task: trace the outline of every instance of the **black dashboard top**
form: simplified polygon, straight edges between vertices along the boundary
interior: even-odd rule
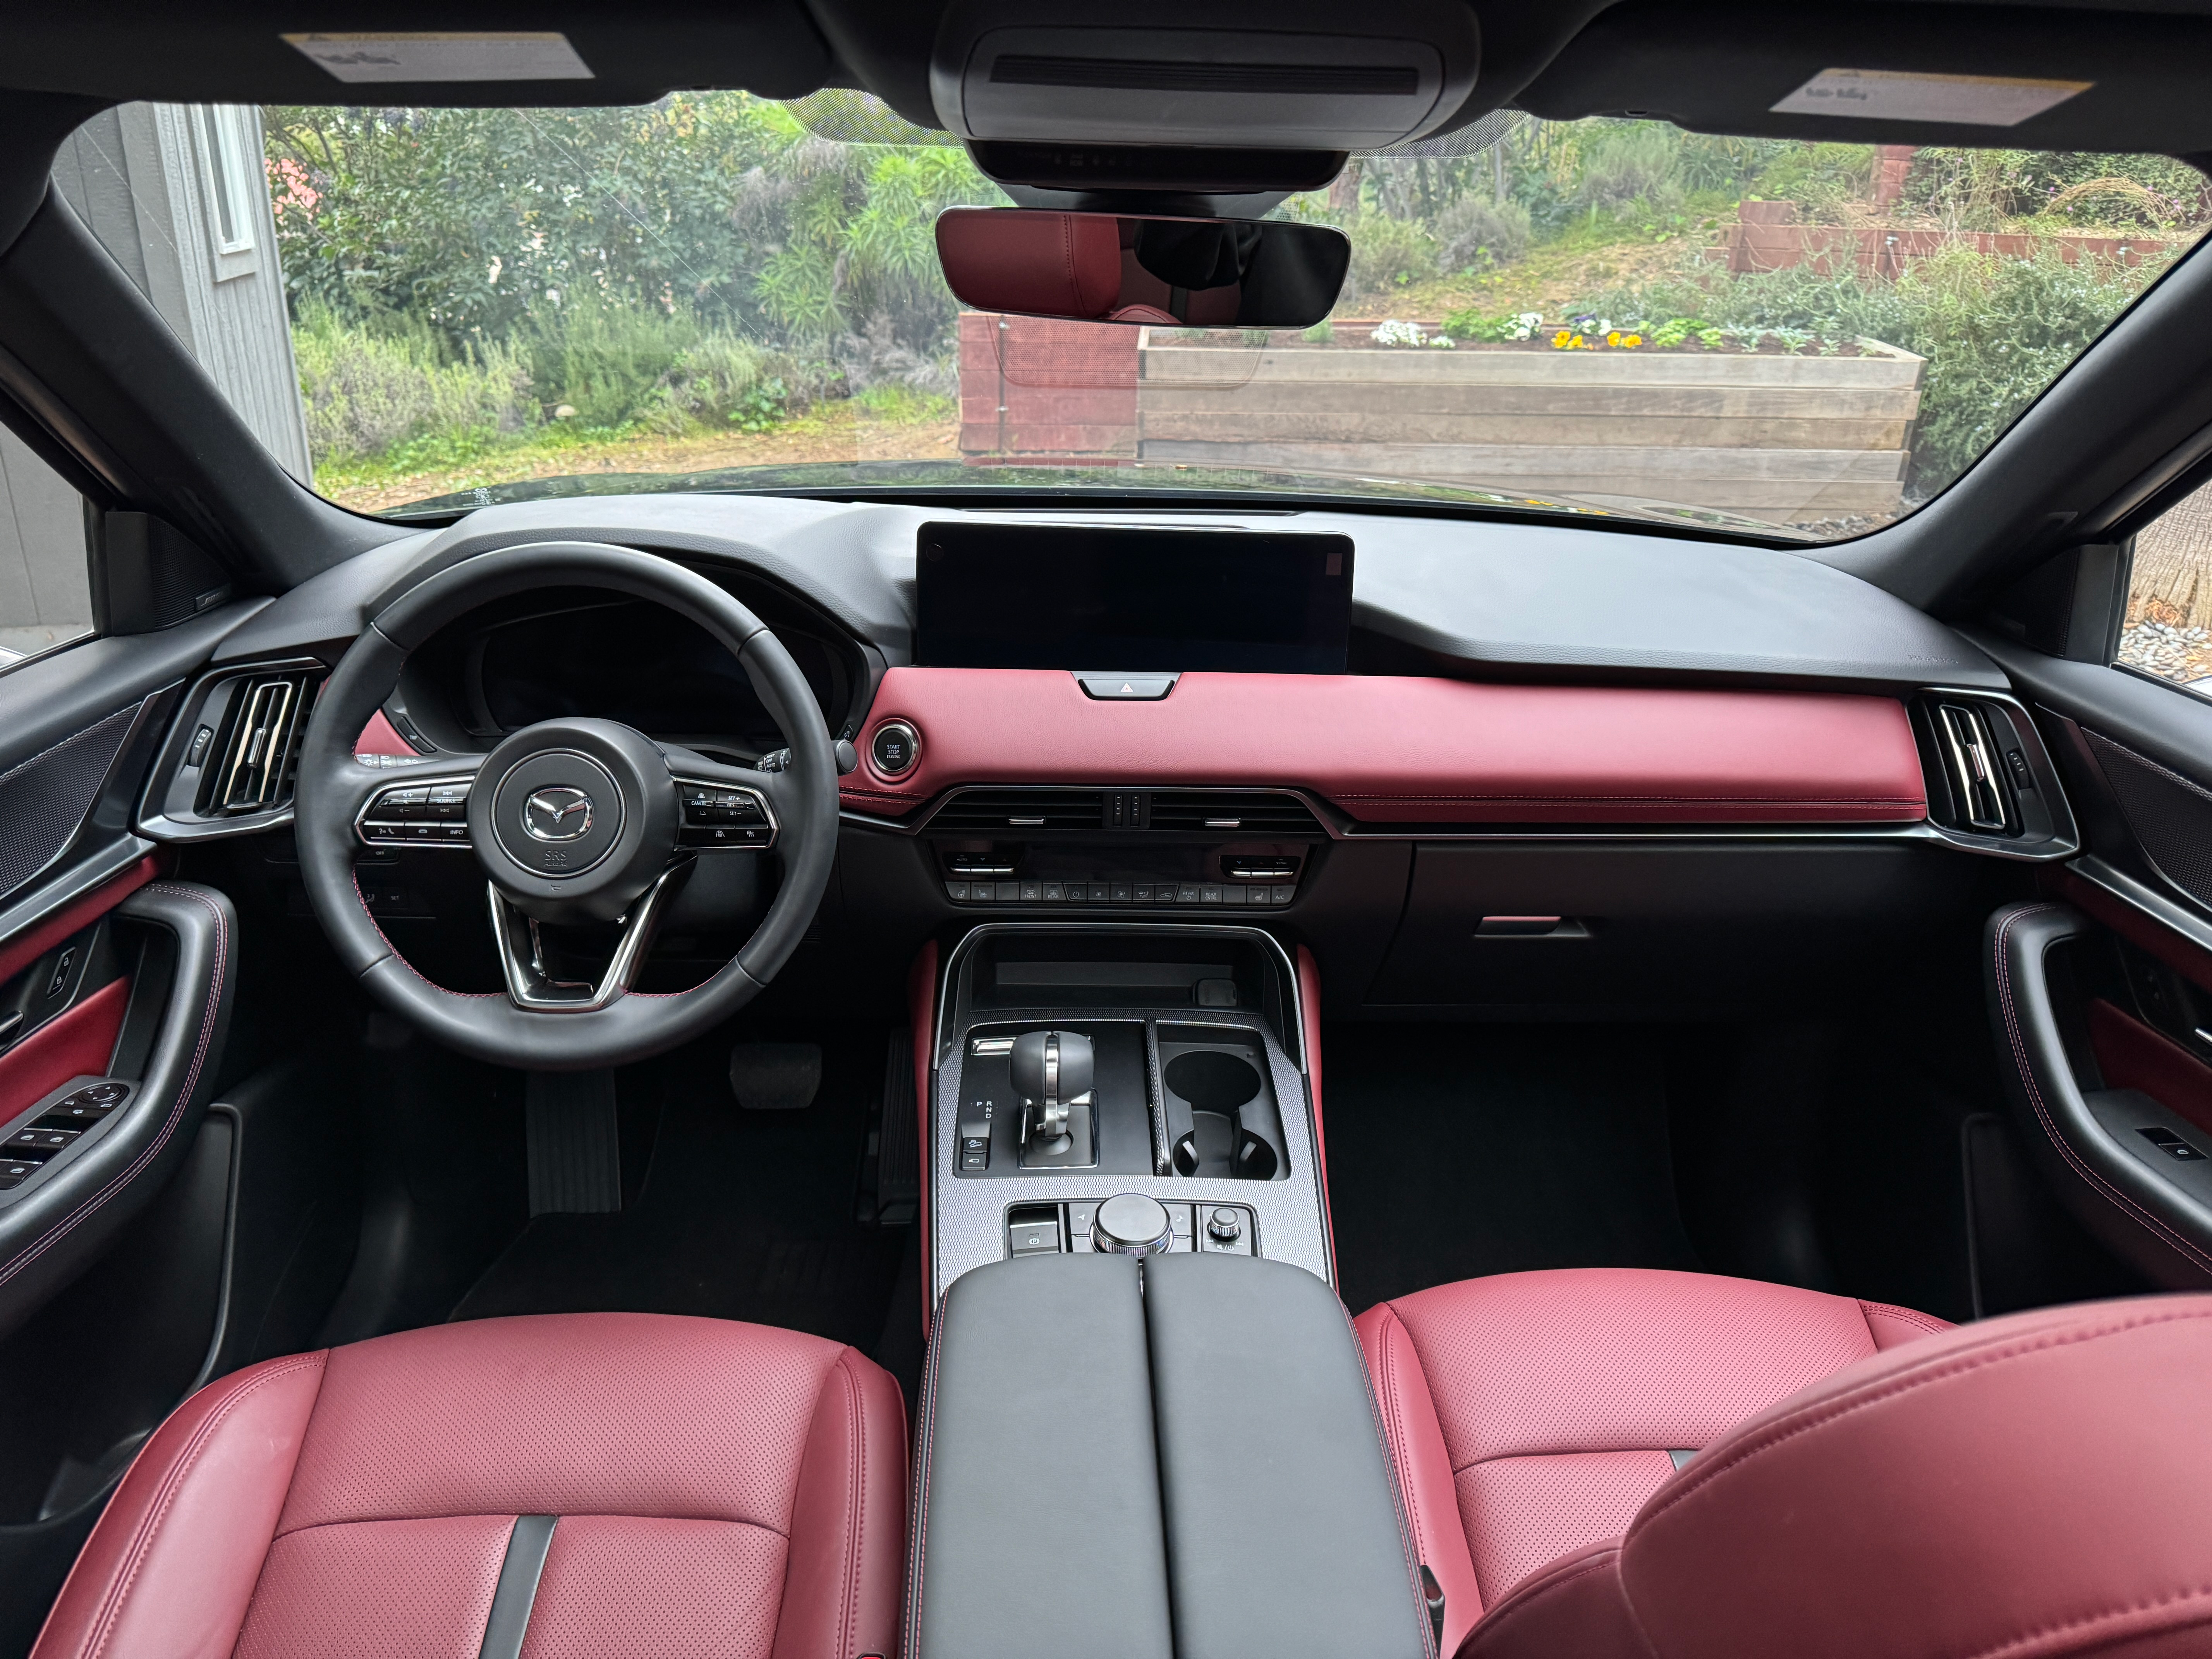
[[[218,660],[235,661],[315,651],[331,659],[389,598],[438,569],[477,553],[532,540],[593,539],[656,550],[741,586],[753,583],[781,593],[883,666],[915,660],[916,534],[925,521],[1245,530],[1350,537],[1357,549],[1352,668],[1466,677],[1729,684],[1893,691],[1925,684],[2004,690],[2004,672],[1966,637],[1872,584],[1796,552],[1640,534],[1350,513],[1022,511],[951,513],[912,506],[704,495],[568,499],[486,507],[451,526],[380,546],[307,581],[245,621],[224,642]]]

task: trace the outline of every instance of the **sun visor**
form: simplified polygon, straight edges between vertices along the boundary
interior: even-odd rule
[[[1381,147],[1435,130],[1458,111],[1473,88],[1478,63],[1478,34],[1473,14],[1454,0],[1395,0],[1354,9],[1291,6],[1270,9],[1266,28],[1202,8],[1122,10],[1106,26],[1040,20],[1035,9],[988,1],[951,9],[939,31],[930,75],[933,100],[945,128],[970,141],[1344,150]]]

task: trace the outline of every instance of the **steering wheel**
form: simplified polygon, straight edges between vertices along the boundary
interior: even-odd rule
[[[660,556],[601,544],[555,541],[471,556],[409,589],[374,617],[337,665],[319,698],[302,744],[295,797],[297,854],[311,904],[343,961],[381,1005],[457,1050],[497,1064],[543,1072],[599,1068],[646,1058],[702,1034],[742,1007],[769,981],[795,949],[826,888],[837,828],[836,767],[830,734],[811,688],[785,647],[744,605],[705,578]],[[659,603],[700,625],[734,655],[790,747],[787,769],[766,772],[720,763],[605,719],[555,718],[514,732],[486,755],[441,754],[392,767],[366,765],[354,756],[358,734],[393,692],[406,659],[445,624],[489,600],[556,584],[602,588]],[[369,912],[353,873],[362,845],[466,842],[487,882],[491,926],[506,980],[507,994],[454,994],[429,982],[400,957]],[[701,859],[757,856],[771,849],[781,859],[784,879],[761,923],[738,955],[701,986],[671,996],[631,991],[659,922]],[[620,941],[597,982],[562,981],[546,971],[539,925],[619,922]]]

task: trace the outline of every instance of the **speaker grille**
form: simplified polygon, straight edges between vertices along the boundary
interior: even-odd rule
[[[2095,754],[2142,850],[2168,879],[2200,902],[2212,907],[2212,791],[2100,734],[2085,729],[2084,734]]]

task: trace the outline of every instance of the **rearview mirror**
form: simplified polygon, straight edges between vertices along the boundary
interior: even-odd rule
[[[1350,243],[1334,228],[1274,221],[1219,220],[1013,209],[952,209],[940,214],[935,227],[939,256],[949,287],[960,301],[975,309],[1077,320],[1199,327],[1304,328],[1325,319],[1334,303],[1350,259]]]

